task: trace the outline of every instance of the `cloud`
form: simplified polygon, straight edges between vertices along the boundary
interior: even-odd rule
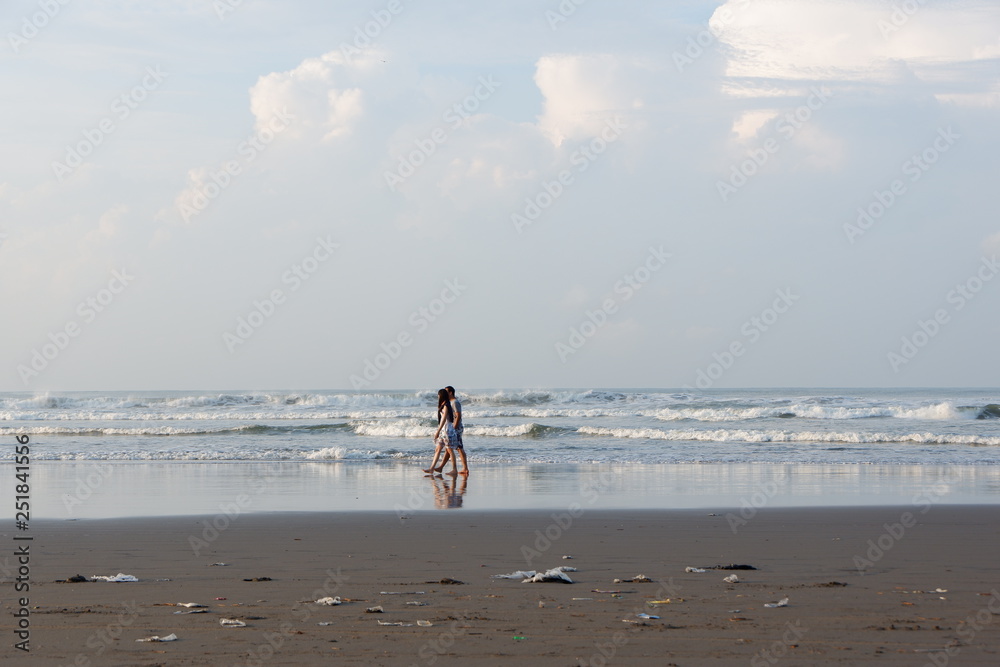
[[[727,47],[726,75],[744,85],[728,85],[727,92],[740,95],[769,96],[793,93],[811,82],[827,82],[845,85],[901,84],[911,77],[924,88],[944,99],[963,104],[996,104],[995,68],[978,66],[984,61],[998,57],[1000,46],[995,26],[1000,22],[1000,6],[983,1],[921,4],[908,14],[899,6],[851,0],[833,2],[826,0],[731,0],[717,9],[710,24],[717,38]],[[951,91],[958,84],[968,89],[957,94]]]
[[[548,55],[540,58],[536,67],[535,82],[544,96],[544,111],[538,122],[539,127],[557,147],[567,140],[578,140],[596,136],[610,119],[642,108],[645,104],[638,74],[644,67],[636,60],[622,56],[606,54]]]

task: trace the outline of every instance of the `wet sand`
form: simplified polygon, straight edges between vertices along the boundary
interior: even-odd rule
[[[917,505],[912,506],[739,510],[630,511],[580,510],[475,512],[467,509],[417,512],[403,518],[392,512],[294,513],[32,522],[29,541],[17,541],[10,527],[3,534],[3,662],[30,657],[31,665],[308,665],[329,662],[350,665],[777,665],[997,665],[1000,655],[1000,506]],[[490,575],[571,566],[573,583],[523,583]],[[28,595],[29,656],[13,647],[19,595]],[[29,544],[30,592],[15,594],[16,548]],[[87,577],[120,573],[137,576],[138,583],[55,583],[78,574]],[[686,567],[752,565],[754,570],[687,572]],[[181,602],[204,603],[207,613],[176,615]],[[177,642],[137,643],[141,637],[174,635]],[[312,602],[321,597],[340,597],[342,604],[330,607]],[[223,618],[241,620],[247,627],[221,627]],[[652,582],[613,583],[642,574]],[[787,597],[787,607],[764,607]],[[737,584],[722,580],[736,573]]]

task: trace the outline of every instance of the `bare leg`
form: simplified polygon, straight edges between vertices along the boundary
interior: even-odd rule
[[[423,469],[423,472],[427,473],[431,473],[435,472],[435,466],[437,463],[438,458],[443,448],[439,442],[436,446],[434,456],[431,465],[428,469]]]
[[[450,459],[452,463],[452,470],[448,474],[454,477],[458,475],[457,466],[457,459],[449,446],[448,451],[451,455]]]
[[[461,473],[462,475],[467,476],[469,475],[469,468],[467,460],[467,456],[464,448],[458,450],[460,454],[462,462],[463,469]]]
[[[435,472],[441,472],[444,468],[449,460],[453,458],[452,453],[450,448],[444,448],[444,455],[442,458],[441,463],[439,467],[433,468]]]

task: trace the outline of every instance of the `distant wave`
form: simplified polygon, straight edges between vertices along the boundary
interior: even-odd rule
[[[351,428],[359,435],[381,437],[425,438],[432,437],[437,427],[432,421],[426,420],[410,420],[399,422],[351,422]],[[471,425],[465,428],[466,436],[481,437],[541,437],[573,431],[571,429],[534,423],[506,426],[477,426]]]
[[[68,427],[52,426],[0,427],[0,436],[21,434],[30,435],[99,436],[174,436],[223,435],[254,434],[258,435],[285,434],[300,432],[313,432],[329,430],[342,430],[350,428],[346,422],[338,424],[308,424],[281,426],[251,424],[233,427],[224,427],[216,429],[196,428],[188,428],[167,425],[132,427]]]
[[[1000,437],[964,435],[942,435],[927,433],[894,434],[890,433],[838,432],[799,432],[771,430],[720,429],[714,430],[675,430],[586,427],[580,427],[577,432],[583,434],[608,437],[676,441],[735,442],[813,442],[836,443],[895,443],[950,444],[990,446],[1000,446]]]
[[[794,404],[779,406],[693,408],[665,408],[655,413],[655,417],[664,421],[675,421],[690,420],[712,422],[737,421],[767,418],[793,418],[823,420],[845,420],[879,418],[890,418],[924,420],[953,420],[993,418],[1000,418],[1000,406],[990,405],[982,408],[974,406],[956,407],[953,403],[946,401],[930,405],[913,407],[899,405],[869,406],[842,406],[807,404]]]

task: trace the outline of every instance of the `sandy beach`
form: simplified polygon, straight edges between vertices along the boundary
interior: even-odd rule
[[[33,522],[30,541],[14,542],[14,532],[3,533],[10,555],[20,545],[30,544],[29,655],[15,649],[11,620],[19,607],[14,591],[16,556],[4,560],[4,661],[28,658],[36,665],[301,665],[326,663],[358,665],[606,665],[790,664],[995,665],[1000,661],[1000,508],[993,506],[919,506],[799,509],[648,511],[433,511],[401,516],[385,512],[260,514]],[[573,583],[531,583],[491,577],[521,570],[545,570],[571,565]],[[137,576],[135,583],[57,583],[71,577],[120,574]],[[689,571],[721,565],[748,565],[757,569]],[[205,605],[206,613],[177,614],[195,609],[176,605],[192,602]],[[176,642],[141,642],[137,639],[174,634]],[[220,619],[242,620],[246,627],[222,627]],[[340,605],[316,604],[323,597],[340,598]],[[618,582],[641,574],[652,582]]]

